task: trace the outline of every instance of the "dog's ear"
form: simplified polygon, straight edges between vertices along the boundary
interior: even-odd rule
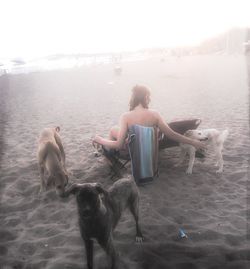
[[[67,197],[71,194],[75,194],[73,195],[77,194],[77,192],[81,189],[82,185],[82,184],[73,183],[68,189],[66,189],[62,196],[65,197]]]
[[[192,130],[189,130],[185,132],[184,135],[188,137],[191,137],[192,135]]]
[[[100,183],[96,183],[95,186],[95,187],[99,194],[100,193],[104,193],[105,191]]]
[[[99,194],[98,195],[99,203],[100,201],[99,208],[100,211],[103,215],[106,214],[107,210],[105,204],[106,199],[110,199],[108,198],[108,194],[107,192],[102,186],[100,183],[95,183],[95,188]]]
[[[107,193],[107,192],[102,186],[100,183],[96,183],[95,186],[95,187],[99,194],[103,194],[106,195]]]
[[[56,126],[55,129],[56,132],[60,132],[60,127],[58,126]]]

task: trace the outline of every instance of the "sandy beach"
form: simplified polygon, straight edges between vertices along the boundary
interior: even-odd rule
[[[38,195],[40,181],[37,163],[37,140],[42,128],[60,126],[62,139],[66,154],[66,165],[69,172],[71,182],[99,182],[107,188],[114,182],[110,179],[110,170],[103,157],[95,157],[91,139],[95,134],[106,135],[110,127],[118,123],[119,115],[127,110],[131,89],[136,84],[147,84],[152,90],[151,107],[159,110],[167,122],[179,118],[197,117],[203,120],[199,128],[216,128],[220,130],[229,129],[229,136],[224,147],[224,172],[216,175],[213,160],[199,161],[195,163],[192,175],[185,175],[186,165],[175,168],[179,154],[179,147],[167,149],[160,152],[159,161],[159,177],[151,184],[139,188],[140,194],[140,221],[145,240],[143,244],[136,244],[134,220],[128,211],[124,213],[114,233],[114,242],[119,255],[119,269],[221,269],[228,268],[233,269],[250,268],[249,219],[250,214],[249,199],[249,174],[248,165],[250,148],[249,133],[249,102],[250,58],[243,55],[203,55],[205,56],[166,57],[164,63],[157,57],[140,61],[122,63],[122,74],[118,76],[114,74],[114,64],[100,64],[62,70],[55,70],[26,74],[6,75],[0,76],[0,265],[0,269],[74,269],[87,268],[84,246],[80,235],[75,197],[59,198],[53,189]],[[107,268],[107,259],[103,250],[95,242],[94,251],[95,268],[102,269]],[[186,232],[188,238],[180,238],[179,233],[180,228]]]

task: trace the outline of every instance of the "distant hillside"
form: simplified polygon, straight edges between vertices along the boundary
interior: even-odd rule
[[[195,52],[199,54],[216,53],[222,52],[223,53],[243,53],[244,51],[244,42],[245,42],[250,39],[250,29],[246,28],[234,28],[218,36],[209,39],[204,41],[200,45],[195,48]]]
[[[170,55],[180,57],[180,56],[200,54],[215,54],[213,53],[222,54],[240,54],[245,53],[250,50],[249,45],[250,47],[250,28],[233,28],[226,32],[222,33],[219,35],[215,36],[203,41],[199,45],[195,46],[183,46],[168,48],[151,48],[141,50],[141,52],[146,53],[160,57],[164,60],[164,56]]]
[[[50,55],[44,58],[50,61],[54,61],[62,59],[70,59],[79,60],[85,58],[92,58],[94,62],[99,60],[97,59],[107,58],[111,62],[117,63],[127,58],[140,54],[142,55],[160,57],[163,61],[165,56],[181,56],[199,54],[209,54],[213,53],[232,54],[240,54],[250,50],[250,47],[248,50],[248,42],[250,45],[250,28],[233,28],[226,32],[214,37],[208,39],[204,41],[200,44],[196,46],[164,47],[143,48],[139,50],[133,51],[110,52],[100,53],[86,53],[64,54],[58,54]]]

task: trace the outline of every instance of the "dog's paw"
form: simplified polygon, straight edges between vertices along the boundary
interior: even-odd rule
[[[46,187],[43,185],[42,184],[39,188],[39,194],[41,194],[46,191]]]
[[[39,186],[39,190],[38,188],[37,193],[40,197],[43,193],[43,192]]]
[[[187,169],[186,172],[186,174],[190,175],[191,173],[192,175],[192,170],[191,169]]]
[[[142,236],[136,236],[136,240],[135,238],[136,243],[140,243],[140,245],[143,241],[144,240]]]

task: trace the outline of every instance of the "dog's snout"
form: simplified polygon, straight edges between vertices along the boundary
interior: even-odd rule
[[[198,140],[202,141],[207,141],[208,139],[208,137],[205,137]]]
[[[90,207],[86,207],[81,210],[81,214],[83,218],[87,218],[91,216],[91,208]]]
[[[92,211],[88,208],[87,208],[83,210],[82,213],[87,215]]]

